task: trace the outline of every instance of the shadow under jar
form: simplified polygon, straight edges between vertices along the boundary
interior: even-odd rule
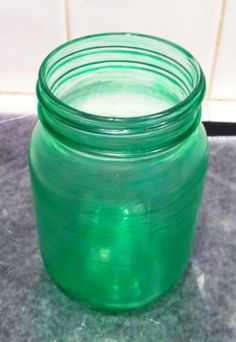
[[[45,265],[54,282],[69,296],[95,307],[120,310],[140,307],[160,297],[173,285],[183,272],[190,259],[196,224],[203,188],[207,164],[207,138],[201,122],[201,104],[205,91],[205,78],[199,65],[192,55],[182,48],[165,40],[145,35],[125,33],[112,33],[87,36],[73,40],[57,48],[44,61],[40,69],[37,87],[39,121],[36,126],[30,143],[29,162],[41,254]]]

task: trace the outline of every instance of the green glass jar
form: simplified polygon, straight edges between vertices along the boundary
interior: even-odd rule
[[[207,138],[201,122],[201,104],[205,91],[205,78],[197,61],[184,49],[170,42],[150,36],[126,33],[112,33],[87,36],[69,42],[57,48],[45,59],[40,69],[37,87],[39,121],[33,133],[30,145],[29,162],[41,254],[46,268],[54,281],[66,294],[94,307],[112,309],[128,309],[142,306],[161,296],[172,286],[185,270],[190,258],[207,165]]]

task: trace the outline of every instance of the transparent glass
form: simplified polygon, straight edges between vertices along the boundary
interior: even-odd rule
[[[44,264],[55,283],[69,296],[95,307],[120,310],[140,307],[156,299],[165,293],[182,274],[190,259],[207,164],[207,138],[201,122],[201,104],[205,91],[205,78],[199,65],[192,55],[182,48],[170,42],[150,36],[126,33],[112,33],[88,36],[71,41],[54,50],[44,61],[40,69],[37,87],[39,121],[32,135],[29,153],[29,161],[40,248]]]

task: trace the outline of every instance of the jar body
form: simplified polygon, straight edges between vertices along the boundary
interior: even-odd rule
[[[59,287],[70,296],[97,307],[115,309],[127,309],[142,306],[161,296],[173,285],[183,272],[190,259],[196,224],[202,193],[207,164],[207,141],[204,129],[200,123],[193,133],[180,143],[164,152],[131,158],[116,158],[108,155],[102,156],[83,152],[64,143],[55,137],[38,122],[31,140],[29,161],[41,254],[48,272]]]

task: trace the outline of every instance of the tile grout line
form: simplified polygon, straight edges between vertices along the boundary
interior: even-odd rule
[[[64,0],[64,4],[65,18],[65,23],[66,35],[66,39],[67,41],[71,40],[71,32],[70,28],[69,11],[69,5],[68,0]]]
[[[222,0],[222,3],[220,11],[220,19],[218,25],[216,37],[215,46],[214,51],[212,64],[209,81],[209,85],[207,95],[207,100],[211,100],[211,96],[213,83],[216,69],[217,61],[218,61],[220,42],[221,42],[222,34],[223,29],[225,12],[226,6],[226,1],[228,0]]]
[[[5,95],[14,96],[12,95],[17,96],[34,96],[37,95],[33,92],[19,92],[21,91],[17,92],[13,91],[12,92],[4,91],[0,91],[0,96]]]
[[[236,104],[236,98],[211,98],[209,99],[205,99],[205,101],[210,102],[217,102],[221,103],[224,102],[233,103],[235,102]]]

